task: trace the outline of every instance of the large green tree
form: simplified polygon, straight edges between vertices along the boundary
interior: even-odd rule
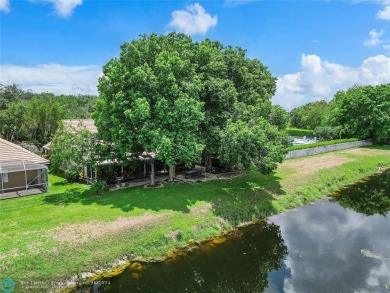
[[[390,143],[390,84],[384,84],[375,86],[357,86],[344,91],[340,91],[336,93],[330,104],[331,108],[330,122],[334,126],[340,127],[344,135],[354,137],[365,139],[371,139],[376,143]]]
[[[237,119],[237,111],[240,113],[245,112],[245,115],[252,118],[261,116],[271,123],[280,126],[282,130],[285,128],[284,117],[278,116],[286,114],[281,112],[277,113],[277,109],[271,106],[270,98],[274,95],[276,88],[276,78],[272,76],[268,69],[258,59],[250,59],[246,57],[246,51],[240,48],[234,48],[230,46],[225,47],[220,43],[207,39],[196,46],[194,63],[196,67],[196,71],[201,79],[203,87],[200,96],[205,108],[205,121],[201,124],[202,136],[205,142],[204,160],[207,167],[211,166],[211,157],[214,156],[220,157],[220,150],[227,147],[226,135],[225,131],[229,130],[233,123],[240,123]]]
[[[96,124],[103,139],[113,142],[123,156],[127,153],[155,152],[157,157],[170,166],[170,176],[174,177],[175,164],[182,161],[188,166],[198,161],[203,150],[206,163],[210,162],[211,156],[217,156],[230,167],[232,163],[247,166],[254,162],[262,172],[269,172],[276,168],[276,163],[282,160],[287,142],[283,129],[286,123],[276,117],[278,110],[272,107],[270,100],[276,89],[276,79],[259,60],[246,58],[246,51],[240,48],[224,47],[218,42],[208,40],[198,43],[183,34],[171,33],[167,35],[143,35],[137,40],[122,45],[119,58],[112,59],[103,68],[103,76],[99,81],[98,87],[100,95],[94,116]],[[245,130],[245,141],[261,148],[256,151],[254,147],[245,152],[248,145],[237,138],[236,142],[229,137],[234,129],[239,130],[242,126]]]
[[[190,37],[182,34],[154,35],[143,36],[139,39],[122,45],[120,57],[109,61],[103,68],[104,77],[100,78],[98,87],[100,95],[94,116],[96,124],[103,139],[114,143],[123,158],[129,153],[155,152],[158,158],[165,162],[170,168],[170,180],[175,177],[175,165],[182,161],[188,166],[200,160],[200,156],[203,150],[203,146],[199,138],[199,127],[204,118],[203,105],[200,101],[199,94],[202,86],[191,59],[194,45]]]

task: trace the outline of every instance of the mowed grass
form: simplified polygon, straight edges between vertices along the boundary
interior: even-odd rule
[[[50,174],[50,191],[44,194],[14,199],[0,201],[0,279],[8,277],[13,278],[17,283],[16,288],[20,293],[27,290],[42,291],[55,287],[57,283],[117,262],[122,256],[132,259],[156,260],[161,259],[174,250],[195,242],[218,236],[238,225],[284,211],[328,195],[343,185],[352,183],[379,170],[382,166],[390,166],[390,147],[371,147],[340,151],[335,153],[290,160],[280,165],[276,173],[268,176],[261,175],[255,170],[248,171],[238,178],[198,183],[166,184],[163,188],[148,189],[141,187],[106,193],[100,197],[93,194],[87,186],[79,184],[66,184],[63,178]]]

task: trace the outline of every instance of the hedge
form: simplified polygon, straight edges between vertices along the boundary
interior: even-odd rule
[[[359,141],[359,139],[355,138],[350,138],[348,139],[343,139],[333,140],[315,143],[302,145],[295,145],[288,148],[286,149],[289,151],[306,149],[318,147],[323,146],[338,144],[343,143]]]
[[[309,137],[314,137],[314,130],[301,129],[295,128],[288,128],[286,129],[287,133],[291,136],[295,136],[302,137],[304,136]]]

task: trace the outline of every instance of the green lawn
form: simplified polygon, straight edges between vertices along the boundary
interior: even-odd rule
[[[371,147],[359,149],[347,150],[311,157],[289,160],[282,164],[274,175],[268,176],[259,175],[255,170],[245,172],[241,177],[229,180],[212,181],[201,183],[167,184],[162,188],[148,189],[141,187],[106,193],[101,197],[97,197],[90,191],[88,186],[77,184],[65,184],[63,178],[50,174],[50,191],[44,194],[14,199],[0,201],[0,279],[10,277],[17,281],[17,290],[23,292],[29,289],[37,291],[47,289],[54,282],[68,280],[73,276],[115,263],[119,259],[125,255],[133,259],[160,259],[175,249],[183,247],[191,243],[220,235],[238,225],[260,217],[265,217],[325,196],[343,185],[354,182],[377,171],[380,166],[390,166],[390,147]]]

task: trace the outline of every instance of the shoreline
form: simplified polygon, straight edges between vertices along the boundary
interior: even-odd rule
[[[215,245],[225,242],[228,235],[248,226],[259,224],[262,222],[267,222],[267,218],[259,218],[249,222],[244,222],[228,230],[222,232],[222,234],[216,237],[189,242],[186,246],[179,248],[173,251],[168,251],[166,255],[153,259],[133,258],[135,259],[123,258],[109,268],[102,268],[92,272],[87,272],[82,274],[82,278],[78,282],[85,283],[92,283],[101,281],[104,278],[109,278],[117,276],[124,272],[127,268],[135,266],[143,266],[144,264],[162,262],[171,259],[175,259],[176,257],[189,252],[194,249],[196,249],[200,246],[208,243],[212,243]],[[330,194],[327,194],[303,205],[298,206],[285,210],[280,213],[272,215],[273,216],[285,213],[292,209],[314,203],[324,199],[329,200],[337,198],[337,192],[343,189],[365,181],[368,177],[376,176],[390,170],[389,166],[388,168],[380,168],[379,170],[352,183],[346,184],[341,186]],[[73,292],[77,287],[78,280],[72,279],[73,284],[62,288],[56,288],[63,292]]]
[[[170,184],[158,189],[135,188],[106,193],[101,197],[97,197],[90,192],[88,187],[76,184],[70,185],[64,184],[62,178],[52,177],[52,190],[47,194],[0,202],[0,207],[4,212],[0,219],[3,225],[0,229],[1,246],[0,250],[0,278],[11,277],[17,282],[16,292],[25,292],[30,285],[29,280],[43,281],[42,287],[29,287],[30,290],[70,292],[73,288],[55,285],[71,281],[80,282],[119,273],[133,263],[144,261],[160,261],[195,248],[203,243],[222,237],[241,227],[253,224],[253,220],[261,221],[270,216],[328,197],[332,192],[378,172],[385,165],[390,167],[390,147],[367,147],[284,161],[274,175],[264,176],[253,170],[247,171],[241,176],[233,179],[196,183]]]

